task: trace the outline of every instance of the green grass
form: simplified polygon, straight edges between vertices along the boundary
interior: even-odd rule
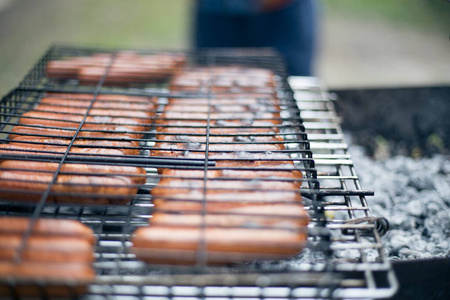
[[[450,3],[445,0],[322,0],[325,10],[330,14],[340,14],[347,17],[354,18],[358,18],[362,20],[369,18],[377,18],[395,25],[409,27],[415,30],[426,32],[430,31],[448,34],[450,33]]]

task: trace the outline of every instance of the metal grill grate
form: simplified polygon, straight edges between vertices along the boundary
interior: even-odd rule
[[[153,121],[161,119],[161,113],[170,98],[183,99],[216,97],[211,91],[171,93],[165,81],[134,84],[123,87],[105,85],[107,70],[95,85],[80,85],[78,80],[49,79],[44,68],[50,60],[109,52],[111,56],[111,65],[118,51],[106,51],[102,49],[84,49],[72,47],[52,47],[28,74],[17,89],[1,100],[1,143],[9,142],[11,130],[25,113],[35,108],[49,92],[60,93],[88,93],[92,95],[88,108],[77,128],[68,133],[73,140],[69,147],[77,147],[76,142],[83,138],[79,133],[98,130],[83,129],[90,111],[101,99],[101,94],[150,97],[155,104],[154,113],[137,137],[126,139],[136,144],[125,148],[139,152],[134,155],[75,155],[67,151],[63,154],[45,153],[28,154],[27,159],[61,163],[74,162],[88,164],[118,165],[145,167],[146,184],[133,186],[138,189],[136,195],[124,202],[101,205],[54,203],[47,201],[52,192],[42,195],[38,203],[19,203],[15,201],[0,200],[0,213],[4,215],[77,219],[92,228],[97,238],[94,266],[97,274],[95,282],[90,284],[85,299],[102,299],[112,296],[122,297],[170,299],[180,297],[203,298],[274,298],[378,298],[387,297],[395,292],[396,282],[391,268],[383,254],[378,229],[384,230],[382,222],[371,216],[365,197],[374,193],[361,188],[349,157],[332,104],[323,87],[312,79],[292,78],[288,84],[281,60],[270,50],[211,50],[203,52],[185,52],[187,66],[207,66],[232,65],[264,67],[276,73],[277,98],[280,102],[280,122],[278,135],[282,136],[285,149],[278,152],[290,155],[297,169],[302,172],[301,193],[311,219],[308,228],[308,239],[305,250],[297,257],[290,260],[240,264],[231,266],[207,266],[200,264],[190,267],[149,265],[137,259],[130,249],[132,235],[136,228],[147,226],[154,209],[150,193],[159,180],[156,168],[193,169],[222,169],[215,166],[218,160],[188,158],[164,158],[148,156],[151,150],[168,151],[165,147],[156,148],[155,143],[161,142]],[[13,294],[20,281],[9,279],[3,282]],[[207,131],[204,143],[210,145],[227,143],[211,142],[216,134]],[[45,297],[47,282],[32,282]],[[3,158],[23,160],[22,154],[0,154]],[[119,137],[106,138],[84,137],[93,140],[121,141]],[[141,50],[141,54],[156,54],[160,52]],[[223,126],[212,124],[210,119],[207,129]],[[74,283],[65,281],[63,285],[73,287]],[[117,149],[125,147],[110,146],[105,148]],[[79,297],[73,288],[72,297]],[[228,142],[237,146],[243,142]],[[193,152],[207,153],[207,149]],[[234,137],[234,134],[218,135]],[[45,139],[53,137],[44,134]]]

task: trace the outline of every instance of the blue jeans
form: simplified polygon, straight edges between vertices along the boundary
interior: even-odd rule
[[[214,47],[272,47],[279,51],[285,59],[289,75],[304,76],[311,76],[316,36],[316,10],[313,0],[298,0],[284,8],[270,13],[260,14],[243,14],[221,13],[217,11],[210,11],[197,7],[196,11],[194,37],[194,44],[195,48]]]

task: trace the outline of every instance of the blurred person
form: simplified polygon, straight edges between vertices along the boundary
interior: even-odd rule
[[[300,76],[311,76],[316,38],[316,9],[314,0],[197,0],[195,8],[194,31],[194,45],[197,49],[208,47],[273,47],[281,53],[286,62],[289,75]]]

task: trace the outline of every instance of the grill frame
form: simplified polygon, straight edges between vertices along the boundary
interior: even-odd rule
[[[64,204],[21,204],[13,205],[0,203],[0,208],[5,209],[2,214],[19,215],[31,215],[35,218],[47,216],[77,219],[93,228],[98,238],[95,266],[99,275],[90,287],[88,296],[104,298],[111,296],[155,297],[174,298],[181,296],[216,298],[224,297],[265,298],[382,298],[392,296],[398,287],[390,264],[383,255],[380,236],[371,218],[366,196],[373,195],[372,191],[362,190],[346,148],[338,118],[335,114],[332,102],[324,87],[313,78],[291,78],[288,84],[280,59],[272,51],[257,50],[243,50],[257,61],[265,60],[274,65],[280,76],[280,88],[282,96],[295,105],[303,125],[297,126],[305,139],[304,164],[303,171],[307,176],[308,187],[303,187],[302,195],[309,204],[312,224],[309,229],[310,238],[307,251],[301,256],[307,256],[306,261],[297,266],[295,260],[281,268],[270,266],[268,270],[260,266],[225,268],[171,267],[143,268],[144,275],[124,275],[125,269],[143,265],[134,260],[128,250],[130,236],[136,226],[144,226],[144,219],[151,214],[151,205],[149,196],[133,200],[130,205],[112,205],[105,208]],[[40,94],[47,92],[103,93],[165,97],[197,97],[206,95],[188,93],[174,94],[162,89],[161,85],[141,86],[128,89],[102,86],[102,81],[94,88],[64,83],[60,84],[49,83],[43,74],[43,65],[57,53],[72,50],[77,53],[92,53],[106,51],[102,49],[84,49],[62,46],[53,46],[22,81],[18,88],[3,98],[1,113],[12,111],[19,103],[23,95]],[[208,64],[239,58],[243,54],[215,49],[202,53],[185,52],[195,62],[204,61]],[[146,157],[146,165],[150,179],[144,191],[151,189],[155,184],[155,167],[160,166]],[[334,259],[333,254],[344,250],[357,250],[361,257],[359,262],[353,262],[345,257]],[[333,220],[329,218],[328,211],[342,211],[348,214],[347,220]],[[380,262],[370,262],[367,256],[366,249],[377,251]],[[248,294],[245,290],[233,291],[233,286],[252,287],[258,291]],[[12,290],[25,282],[7,280],[7,284]],[[267,292],[277,288],[288,288],[288,294]],[[228,289],[217,295],[210,289],[215,286]],[[45,294],[46,283],[38,282],[39,289]],[[328,181],[340,183],[331,187],[321,184]],[[166,293],[157,292],[158,288],[167,287]],[[159,52],[142,50],[143,55]],[[65,286],[73,288],[74,283],[64,282]],[[167,165],[174,160],[170,159],[162,165]],[[7,116],[2,124],[10,121]],[[192,162],[185,162],[191,169]],[[197,292],[188,291],[190,286]],[[144,142],[155,142],[150,138]],[[328,201],[332,197],[341,199]],[[327,169],[321,173],[322,166]],[[105,163],[112,163],[107,158]],[[221,58],[216,60],[214,54]],[[72,296],[77,297],[73,290]],[[141,161],[135,163],[141,165]]]

